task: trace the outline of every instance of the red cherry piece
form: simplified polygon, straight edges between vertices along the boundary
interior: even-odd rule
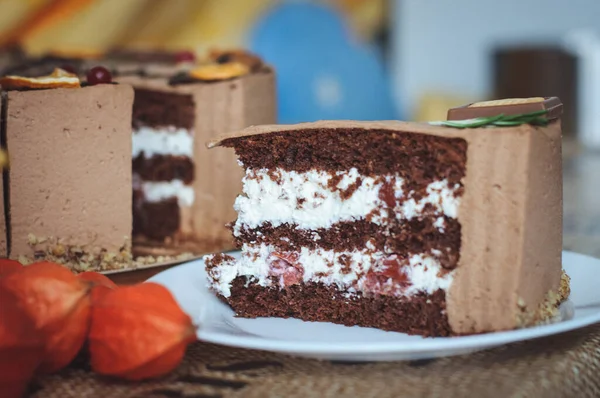
[[[381,187],[379,193],[379,199],[383,201],[388,207],[393,208],[395,207],[397,202],[395,188],[395,181],[384,182],[384,183]]]
[[[196,58],[194,53],[190,51],[181,51],[177,53],[176,52],[175,59],[177,63],[187,62],[191,62],[195,61],[195,57]]]
[[[407,287],[411,285],[404,268],[408,264],[395,254],[393,254],[385,258],[384,258],[378,266],[369,270],[366,276],[364,288],[371,293],[380,294],[389,294],[393,295],[397,294]]]
[[[110,72],[105,68],[101,66],[96,66],[89,70],[87,74],[87,80],[88,84],[92,85],[103,84],[107,84],[112,82],[112,77]]]
[[[77,74],[77,72],[75,68],[71,65],[67,64],[60,66],[60,70],[61,69],[69,73],[73,74]]]
[[[304,271],[303,267],[297,262],[299,257],[298,253],[290,252],[284,252],[282,253],[274,252],[269,256],[268,261],[270,266],[269,275],[278,278],[279,282],[282,287],[301,283],[303,279]]]

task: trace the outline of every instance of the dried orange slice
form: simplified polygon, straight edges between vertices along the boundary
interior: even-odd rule
[[[223,64],[223,63],[238,62],[243,64],[249,67],[253,71],[257,71],[262,67],[263,63],[261,58],[246,51],[242,50],[218,50],[214,49],[209,52],[208,58],[213,62]]]
[[[27,77],[11,75],[5,76],[0,78],[0,86],[6,90],[31,89],[67,88],[76,88],[80,87],[80,81],[77,75],[69,73],[62,69],[56,68],[51,75],[36,77]]]
[[[206,64],[193,69],[188,74],[193,78],[200,80],[206,81],[225,80],[245,75],[250,73],[250,68],[245,64],[238,62],[227,62],[229,63],[217,64]]]

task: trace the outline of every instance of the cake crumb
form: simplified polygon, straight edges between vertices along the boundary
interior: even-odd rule
[[[87,245],[69,245],[64,243],[61,239],[53,237],[38,237],[31,233],[28,233],[28,244],[33,252],[33,256],[29,256],[23,255],[19,256],[19,260],[22,264],[27,265],[40,260],[44,260],[62,264],[66,266],[75,272],[82,272],[90,270],[101,271],[130,268],[132,264],[131,246],[128,239],[126,239],[119,253],[108,253],[106,249],[95,247],[91,244]]]
[[[150,265],[162,263],[173,262],[179,262],[191,259],[197,256],[190,252],[187,252],[176,255],[170,255],[150,256],[152,255],[144,256],[139,256],[135,258],[132,262],[133,267],[137,267],[146,265]]]
[[[33,246],[37,244],[37,240],[34,234],[29,233],[28,236],[28,244],[31,246]]]
[[[570,294],[570,277],[562,270],[561,279],[559,287],[556,291],[549,290],[544,301],[539,305],[537,309],[531,310],[528,309],[523,299],[519,297],[517,304],[520,310],[517,314],[517,328],[522,328],[549,323],[560,320],[559,318],[560,312],[559,307],[563,302],[567,300]]]
[[[64,246],[61,244],[57,244],[52,250],[52,254],[57,257],[63,257],[66,252]]]

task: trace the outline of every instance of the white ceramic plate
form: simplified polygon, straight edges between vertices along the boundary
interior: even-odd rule
[[[477,351],[505,344],[564,332],[600,322],[600,260],[572,252],[563,252],[563,267],[571,278],[571,299],[561,306],[561,320],[557,323],[518,330],[461,337],[439,338],[425,338],[392,332],[387,332],[370,328],[348,327],[328,323],[306,322],[295,319],[265,318],[251,319],[235,318],[232,310],[213,295],[206,287],[206,276],[202,261],[194,261],[172,268],[153,277],[151,281],[163,284],[171,290],[182,307],[199,325],[198,336],[203,341],[238,347],[279,352],[299,356],[345,361],[368,361],[409,360],[456,355]]]

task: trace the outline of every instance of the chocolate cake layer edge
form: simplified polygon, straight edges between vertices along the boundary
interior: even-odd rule
[[[298,318],[305,321],[330,322],[350,326],[372,327],[388,331],[393,331],[428,337],[440,337],[453,335],[445,312],[446,304],[444,290],[438,290],[431,295],[420,293],[408,299],[381,295],[370,297],[357,296],[353,298],[349,298],[335,287],[312,282],[304,284],[293,285],[281,290],[273,287],[263,287],[252,282],[248,284],[245,277],[237,277],[232,283],[230,298],[219,297],[233,308],[237,316],[246,318],[267,317]]]
[[[179,230],[181,221],[180,210],[177,198],[174,197],[157,202],[145,202],[140,191],[134,191],[133,213],[133,235],[134,239],[138,235],[142,235],[152,239],[162,240],[173,235]]]
[[[134,129],[142,126],[151,127],[166,127],[173,126],[178,128],[193,129],[195,116],[195,108],[194,101],[191,95],[136,87],[134,90],[135,95],[134,99],[132,115],[132,122]]]
[[[181,180],[184,184],[188,185],[193,182],[195,175],[194,164],[192,159],[186,156],[166,155],[157,155],[147,158],[144,153],[141,153],[134,158],[132,164],[133,172],[137,174],[145,181],[155,181],[153,182],[164,181]]]
[[[304,172],[317,168],[330,172],[345,171],[355,168],[363,175],[370,176],[383,175],[391,173],[399,175],[408,182],[407,189],[425,186],[431,182],[445,179],[451,184],[460,184],[465,172],[467,144],[463,138],[453,138],[413,133],[382,130],[364,130],[356,128],[347,129],[314,129],[298,131],[294,135],[283,132],[226,140],[223,145],[233,147],[244,167],[254,169],[282,169],[286,171]]]

